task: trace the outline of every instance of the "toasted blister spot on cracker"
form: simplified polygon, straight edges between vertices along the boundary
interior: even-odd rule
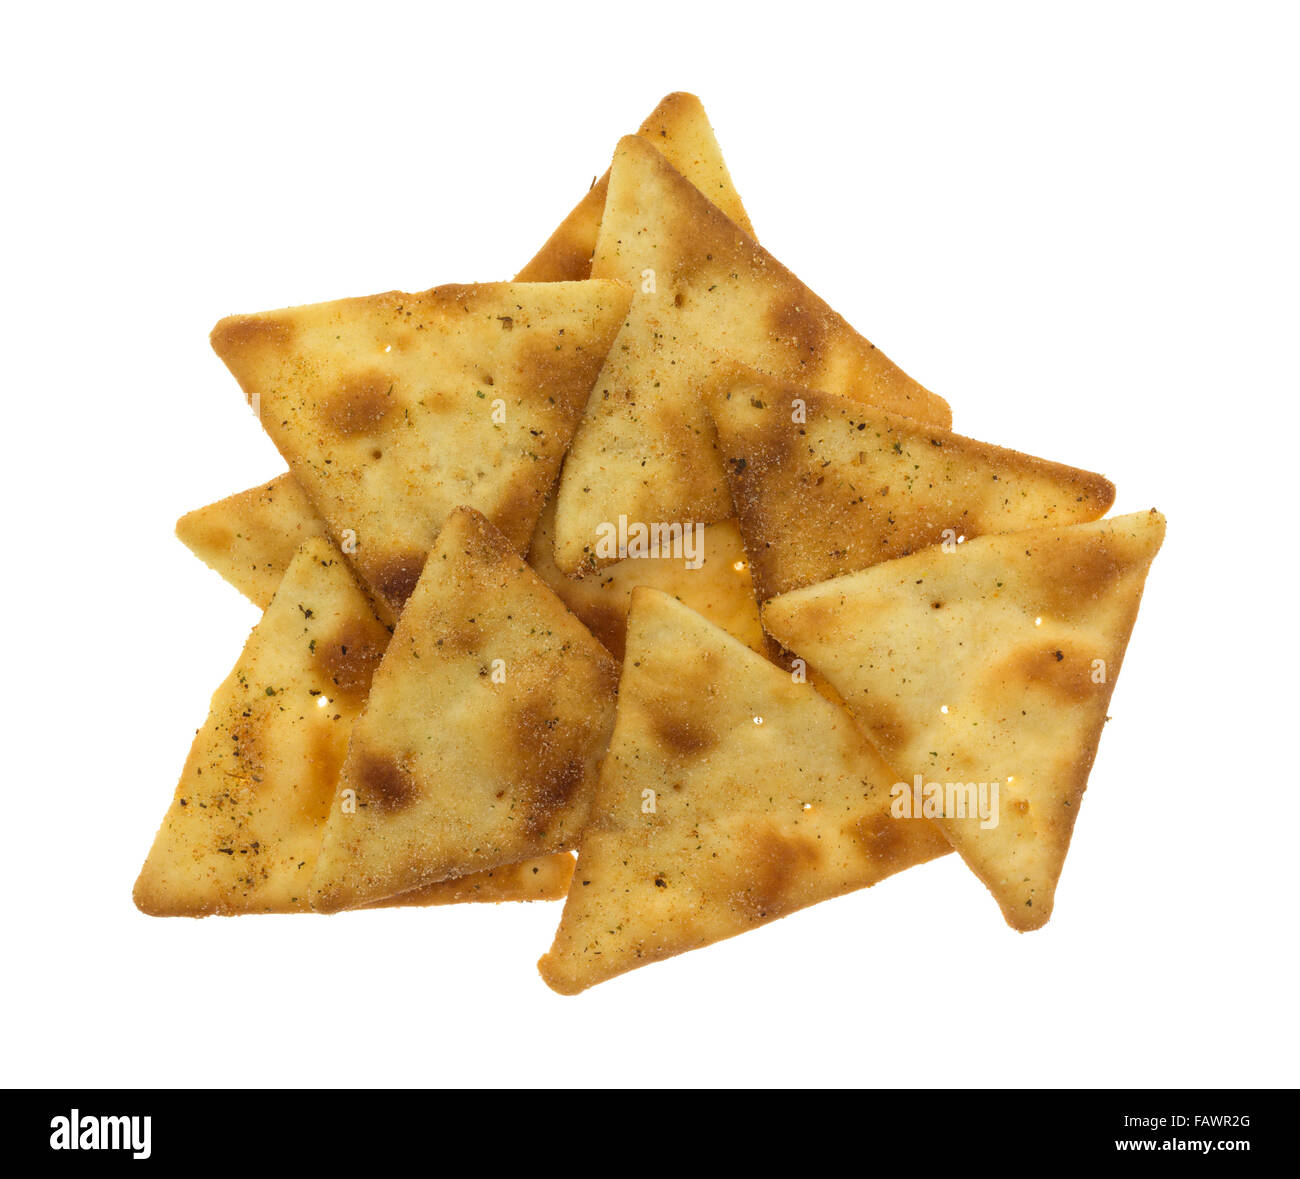
[[[376,587],[384,599],[400,609],[413,591],[424,565],[424,555],[420,553],[410,553],[394,557],[380,564],[375,579]]]
[[[374,433],[394,407],[392,378],[382,373],[373,373],[346,380],[337,391],[326,399],[322,407],[322,417],[326,425],[342,437],[351,438]]]
[[[263,314],[259,315],[237,315],[221,320],[212,331],[211,338],[212,347],[220,354],[232,353],[244,353],[261,350],[286,350],[293,341],[294,329],[292,321],[280,316]]]
[[[354,779],[358,788],[358,804],[372,807],[383,814],[392,814],[405,809],[414,801],[417,792],[410,776],[397,761],[389,757],[367,753],[360,755],[354,770]]]
[[[357,704],[362,703],[369,690],[371,680],[387,645],[375,642],[370,630],[346,621],[343,626],[328,637],[316,641],[314,655],[316,664],[322,675],[331,684],[331,697],[348,696]]]
[[[1066,703],[1085,701],[1096,696],[1104,685],[1094,682],[1090,647],[1086,649],[1068,640],[1063,639],[1058,642],[1030,642],[1008,654],[1006,658],[991,664],[986,675],[991,693],[1001,690],[1009,683],[1038,688]]]
[[[822,854],[815,841],[785,834],[773,829],[758,828],[746,841],[746,853],[737,866],[736,875],[731,884],[730,897],[732,907],[743,920],[756,922],[785,915],[799,879],[814,874],[821,863]]]

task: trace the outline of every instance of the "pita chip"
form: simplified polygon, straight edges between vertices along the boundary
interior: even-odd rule
[[[1052,915],[1055,891],[1151,562],[1164,539],[1165,520],[1155,510],[1095,522],[973,539],[950,553],[936,547],[776,598],[763,607],[764,624],[777,639],[813,664],[838,690],[902,780],[917,784],[925,810],[996,899],[1008,924],[1021,932],[1041,927]],[[969,787],[980,785],[990,804],[984,816],[974,814]]]
[[[176,525],[177,537],[197,556],[254,603],[266,609],[296,552],[305,539],[328,536],[328,528],[296,481],[287,472],[265,484],[235,494],[181,516]]]
[[[636,135],[655,146],[668,161],[742,229],[753,232],[700,100],[692,94],[677,92],[665,97],[641,126]],[[608,170],[592,187],[551,236],[542,249],[516,277],[516,281],[548,281],[579,280],[591,277],[591,263],[605,206],[609,180]]]
[[[832,394],[816,392],[737,367],[705,391],[760,600],[945,542],[954,545],[976,535],[1098,519],[1113,503],[1114,487],[1102,476],[971,439]]]
[[[479,513],[463,506],[450,513],[403,613],[352,738],[311,888],[311,903],[318,911],[335,911],[458,876],[573,847],[586,818],[592,786],[612,726],[617,675],[615,661],[519,556],[507,538]]]
[[[208,719],[195,739],[175,794],[134,890],[136,904],[146,914],[164,916],[303,911],[307,908],[307,889],[352,722],[358,714],[389,637],[333,545],[321,538],[310,538],[299,550],[261,621],[255,626],[236,667],[214,695]]]
[[[616,152],[592,276],[623,278],[637,288],[629,316],[597,380],[561,475],[556,524],[556,561],[562,571],[576,576],[604,564],[594,550],[599,528],[621,516],[640,522],[713,522],[731,516],[731,503],[713,429],[699,392],[724,353],[764,372],[845,395],[932,425],[950,425],[948,405],[905,374],[705,197],[644,140],[626,136]]]
[[[526,549],[593,381],[629,306],[631,291],[621,282],[445,285],[416,295],[397,292],[222,320],[212,332],[212,346],[230,368],[333,537],[379,599],[397,613],[414,585],[434,537],[451,509],[462,502],[482,509],[520,553]]]
[[[737,935],[801,908],[866,886],[950,850],[938,830],[924,820],[896,819],[890,814],[890,790],[897,777],[864,738],[849,714],[660,591],[639,587],[634,591],[615,727],[555,943],[538,967],[552,989],[570,995],[629,970]]]

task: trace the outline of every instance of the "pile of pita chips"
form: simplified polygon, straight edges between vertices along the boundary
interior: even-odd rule
[[[682,562],[653,560],[606,569],[605,576],[581,583],[560,574],[554,560],[553,496],[530,542],[529,561],[616,655],[621,646],[632,584],[647,584],[679,596],[757,649],[765,647],[749,580],[727,575],[727,565],[743,574],[739,535],[733,525],[725,523],[711,531],[703,564],[689,579],[681,576]],[[311,535],[329,535],[326,523],[290,473],[257,488],[249,489],[187,514],[177,524],[177,535],[196,555],[258,605],[265,608],[299,540]],[[680,92],[666,96],[636,132],[743,231],[754,233],[699,98]],[[604,209],[609,177],[607,172],[578,203],[535,257],[514,277],[516,282],[579,281],[589,277]],[[382,600],[375,601],[380,617],[391,624],[395,617]]]
[[[266,483],[189,513],[178,522],[177,534],[201,559],[265,610],[302,539],[331,534],[324,518],[290,471]],[[569,587],[566,601],[612,645],[620,648],[631,585],[640,582],[688,590],[690,601],[757,646],[765,646],[735,526],[723,524],[700,567],[701,576],[685,580],[679,563],[662,560],[611,571],[607,578],[582,585],[559,576],[550,559],[550,537],[540,524],[530,544],[530,559],[555,588]],[[750,225],[698,98],[678,92],[665,97],[637,131],[747,230]],[[553,855],[467,875],[422,889],[438,904],[451,899],[492,900],[553,896],[564,888],[573,863],[569,855]],[[595,183],[536,257],[516,277],[516,283],[576,281],[588,278],[607,187],[607,178]],[[397,615],[382,596],[370,595],[375,612],[391,628]],[[346,530],[341,539],[346,550],[356,552],[356,535]],[[260,412],[260,393],[249,396]],[[402,903],[422,894],[409,893]]]
[[[861,888],[955,850],[1020,932],[1046,923],[1164,519],[1154,511],[1106,519],[1116,492],[1104,476],[954,433],[948,404],[904,372],[759,245],[699,100],[676,93],[664,99],[515,280],[364,297],[222,320],[211,339],[291,468],[267,483],[188,513],[176,526],[183,543],[264,611],[234,671],[218,690],[136,887],[137,906],[153,915],[296,913],[566,897],[554,944],[538,966],[550,987],[566,995]]]

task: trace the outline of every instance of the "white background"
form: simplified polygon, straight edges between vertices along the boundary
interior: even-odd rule
[[[0,74],[4,331],[4,854],[0,1079],[10,1085],[740,1084],[1259,1085],[1296,1083],[1295,427],[1297,382],[1297,27],[1293,9],[1253,4],[905,5],[509,4],[24,5],[6,15]],[[761,240],[922,383],[949,397],[960,432],[1105,472],[1119,485],[1117,512],[1158,506],[1169,518],[1048,928],[1017,936],[955,856],[728,942],[562,1000],[535,975],[560,908],[542,905],[229,920],[149,920],[132,909],[130,891],[210,696],[235,659],[257,612],[173,539],[176,516],[282,469],[205,337],[220,315],[375,291],[508,277],[523,264],[663,93],[680,88],[701,95]]]

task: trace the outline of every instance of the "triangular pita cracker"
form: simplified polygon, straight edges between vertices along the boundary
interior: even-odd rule
[[[944,805],[946,816],[934,820],[997,900],[1009,925],[1021,931],[1041,927],[1051,916],[1055,891],[1149,568],[1164,536],[1165,521],[1155,510],[1090,523],[977,538],[948,553],[937,547],[773,599],[762,610],[768,631],[826,675],[905,782],[947,784],[998,784],[995,826]]]
[[[715,521],[731,516],[731,505],[714,431],[699,392],[723,352],[762,371],[846,395],[935,425],[950,425],[948,405],[906,375],[698,191],[643,139],[625,136],[616,153],[592,274],[631,281],[637,291],[627,323],[612,347],[565,462],[558,495],[556,560],[563,571],[575,575],[602,565],[594,546],[599,526],[623,516],[640,522]]]
[[[389,636],[331,543],[314,537],[293,558],[277,593],[251,635],[235,668],[214,695],[207,721],[196,737],[175,795],[135,887],[135,904],[148,914],[167,916],[299,911],[307,909],[307,889],[352,722],[358,714]]]
[[[328,536],[327,526],[292,475],[287,472],[268,482],[235,494],[187,513],[176,522],[176,535],[193,553],[253,602],[266,609],[300,545],[309,538]]]
[[[816,392],[738,367],[716,381],[706,392],[760,600],[946,542],[953,544],[980,534],[1087,521],[1102,517],[1114,500],[1114,487],[1105,477],[971,439],[832,394]]]
[[[223,320],[212,332],[212,343],[259,412],[261,420],[334,537],[377,596],[398,611],[416,581],[433,538],[451,508],[464,502],[480,509],[500,528],[517,551],[525,551],[589,390],[630,303],[630,289],[615,281],[448,286],[413,295],[397,292]]]
[[[307,892],[352,726],[389,638],[337,550],[323,538],[311,538],[292,557],[282,583],[248,641],[235,669],[214,695],[207,721],[196,737],[170,807],[134,889],[139,909],[156,917],[308,912]],[[492,875],[476,874],[385,902],[404,905],[558,898],[567,891],[572,857],[560,856],[533,860]]]
[[[612,726],[617,673],[614,660],[516,553],[504,536],[476,511],[458,507],[447,519],[399,622],[352,738],[311,889],[312,907],[328,912],[444,879],[572,847],[586,819],[592,784]]]
[[[868,885],[950,850],[938,830],[923,820],[897,820],[890,814],[890,790],[896,776],[864,738],[847,713],[665,594],[639,586],[634,592],[615,728],[555,943],[538,965],[545,981],[557,991],[569,995],[634,968],[733,936],[801,908]]]
[[[666,96],[639,128],[638,136],[654,145],[668,161],[740,227],[752,234],[752,226],[732,181],[701,101],[692,94],[677,92]],[[555,281],[588,279],[591,275],[591,263],[605,204],[609,179],[608,170],[592,187],[560,225],[540,251],[516,277],[516,281]]]

